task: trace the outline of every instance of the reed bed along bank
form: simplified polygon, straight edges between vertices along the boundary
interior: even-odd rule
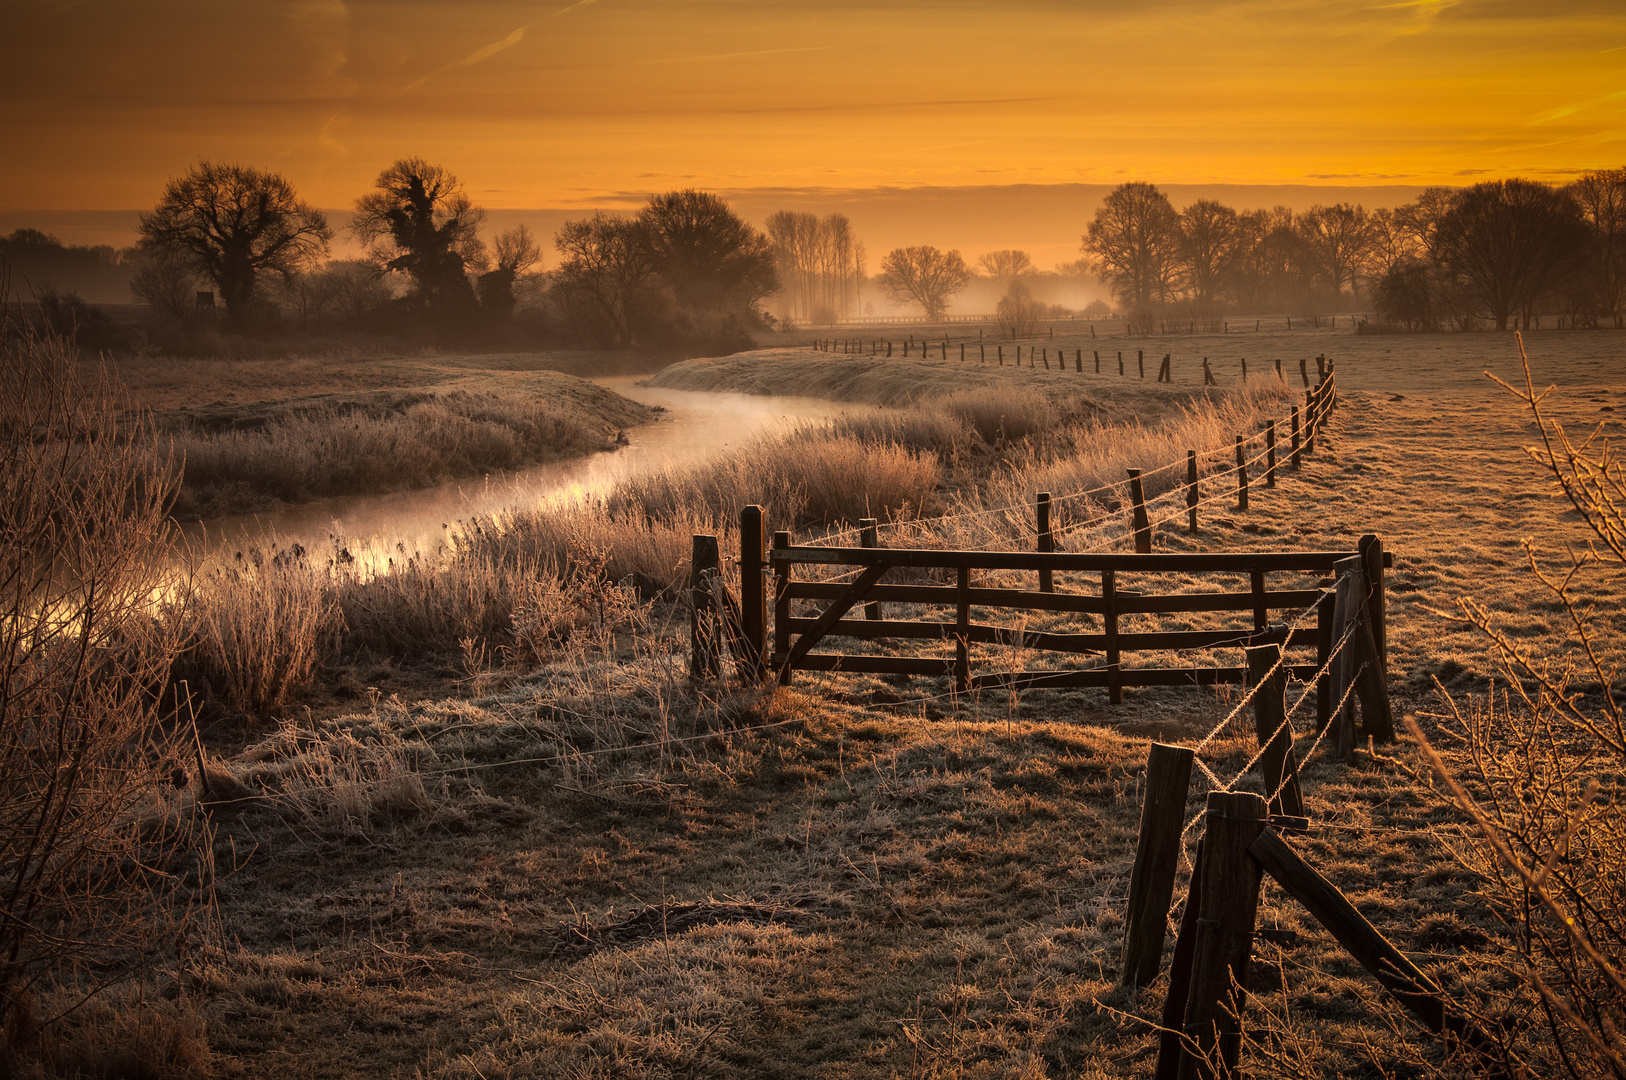
[[[457,478],[513,469],[615,449],[618,433],[654,417],[654,410],[583,380],[553,372],[532,372],[499,387],[488,380],[436,388],[308,397],[242,405],[219,405],[173,410],[161,417],[184,476],[176,514],[182,517],[210,517],[249,511],[276,504],[425,487]]]

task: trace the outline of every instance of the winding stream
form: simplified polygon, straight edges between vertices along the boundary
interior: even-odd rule
[[[591,380],[626,397],[665,410],[658,420],[627,430],[628,445],[614,451],[478,478],[465,478],[431,488],[320,500],[259,514],[220,519],[186,530],[190,537],[202,538],[205,554],[252,546],[300,544],[311,550],[325,549],[334,537],[427,552],[458,520],[506,509],[599,494],[626,479],[699,463],[779,427],[875,411],[868,406],[808,398],[674,390],[638,385],[642,376]]]

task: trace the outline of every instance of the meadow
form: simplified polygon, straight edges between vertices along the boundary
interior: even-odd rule
[[[80,1013],[61,1066],[140,1059],[153,1075],[1104,1077],[1151,1075],[1160,983],[1137,995],[1118,987],[1117,968],[1148,740],[1196,741],[1237,705],[1236,689],[1134,689],[1118,707],[1091,691],[949,693],[944,679],[804,674],[790,688],[689,682],[683,585],[691,533],[718,533],[728,553],[738,507],[753,501],[804,540],[877,516],[887,545],[1028,547],[1031,496],[1121,485],[1125,472],[1223,448],[1301,396],[1259,372],[1270,359],[1326,353],[1337,362],[1341,400],[1320,450],[1241,510],[1214,507],[1196,535],[1162,525],[1162,550],[1344,549],[1374,531],[1395,555],[1389,598],[1390,694],[1436,738],[1499,685],[1501,652],[1457,603],[1466,597],[1535,652],[1564,657],[1575,645],[1564,607],[1536,598],[1522,540],[1549,563],[1585,546],[1590,533],[1521,449],[1537,429],[1485,372],[1518,373],[1511,336],[1370,337],[1323,333],[1249,337],[1255,376],[1240,383],[1237,335],[1183,341],[1172,388],[1115,375],[817,354],[804,344],[668,368],[658,383],[869,400],[905,410],[777,434],[731,457],[633,484],[573,509],[515,511],[466,524],[444,548],[376,562],[349,552],[267,553],[203,575],[178,622],[207,755],[206,780],[174,798],[207,809],[216,871],[207,934],[160,979],[109,991]],[[1313,831],[1298,843],[1378,927],[1464,999],[1498,1002],[1528,1061],[1546,1060],[1507,963],[1512,943],[1487,878],[1473,871],[1471,836],[1411,743],[1363,749],[1352,767],[1315,754],[1303,772]],[[1282,933],[1257,946],[1249,1067],[1261,1076],[1429,1075],[1443,1057],[1309,917],[1267,883],[1258,923]],[[1537,378],[1563,386],[1550,407],[1569,429],[1619,434],[1623,349],[1616,334],[1551,332],[1529,342]],[[1607,656],[1620,656],[1626,578],[1593,564],[1578,579]],[[1120,489],[1087,503],[1063,547],[1129,548]],[[1204,751],[1216,775],[1236,773],[1254,753],[1251,733],[1228,726]],[[1191,375],[1205,350],[1222,382],[1207,390]],[[1171,476],[1148,493],[1180,506]],[[988,668],[1026,659],[982,654]],[[1225,483],[1222,457],[1203,482]]]

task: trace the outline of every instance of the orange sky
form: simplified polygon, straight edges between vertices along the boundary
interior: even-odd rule
[[[312,204],[346,207],[394,157],[419,154],[453,169],[478,201],[493,208],[615,205],[617,196],[688,185],[719,190],[1104,183],[1134,178],[1169,184],[1458,184],[1509,173],[1558,180],[1588,169],[1626,164],[1626,2],[1617,0],[1417,0],[1356,4],[1341,0],[1110,0],[1106,2],[925,0],[584,0],[574,3],[297,0],[43,0],[9,6],[0,40],[0,210],[150,207],[166,179],[204,156],[281,169]]]

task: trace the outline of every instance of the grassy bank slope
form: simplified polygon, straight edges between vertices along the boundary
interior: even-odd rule
[[[541,367],[525,367],[507,356],[338,362],[320,360],[124,362],[119,372],[132,380],[136,401],[155,410],[157,423],[184,458],[184,487],[177,513],[187,517],[209,517],[318,498],[399,490],[613,449],[619,431],[654,418],[655,411],[578,377]]]

